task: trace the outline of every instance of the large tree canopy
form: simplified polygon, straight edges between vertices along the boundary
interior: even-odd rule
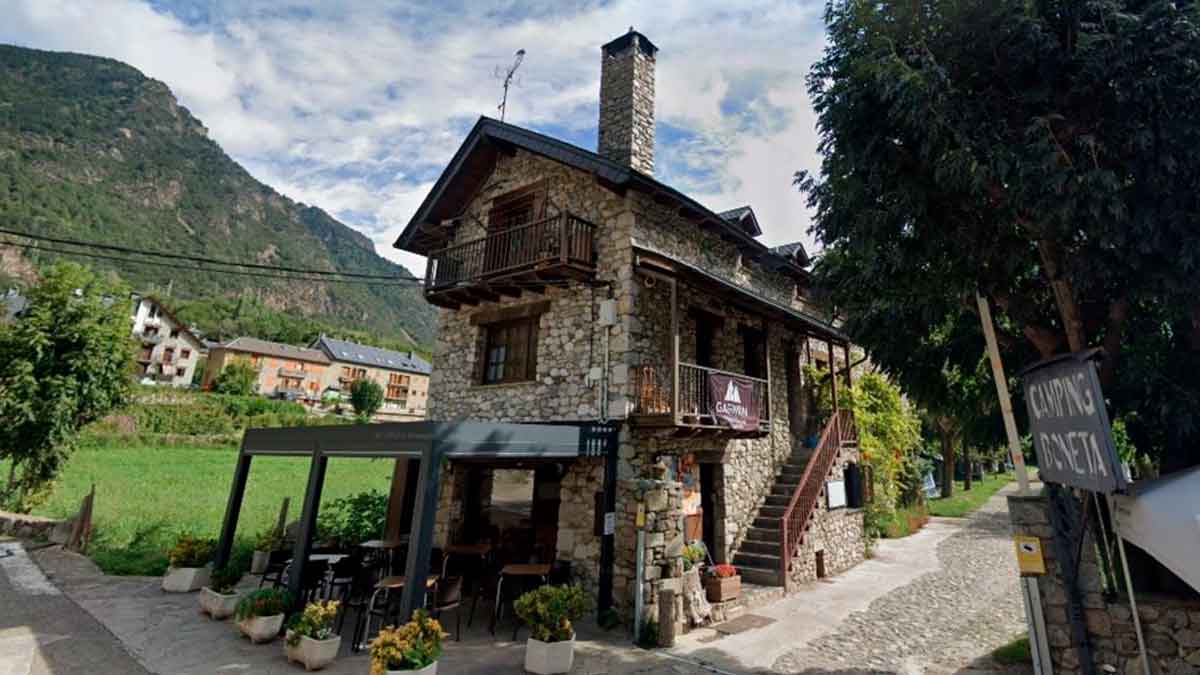
[[[1126,418],[1138,447],[1179,466],[1196,439],[1200,381],[1190,376],[1200,364],[1200,300],[1196,279],[1200,266],[1200,86],[1200,10],[1195,2],[1156,0],[834,0],[827,9],[829,44],[809,76],[824,158],[820,177],[797,175],[817,214],[813,229],[826,251],[815,271],[839,310],[849,316],[847,331],[917,397],[949,394],[940,380],[945,372],[975,373],[984,344],[973,311],[976,290],[992,301],[1009,370],[1056,353],[1098,345],[1107,352],[1101,375],[1115,415]]]
[[[78,429],[124,403],[129,395],[132,372],[133,343],[130,337],[128,291],[76,265],[63,263],[52,268],[28,294],[29,305],[21,317],[10,324],[0,326],[0,442],[0,459],[8,463],[8,479],[0,490],[0,501],[17,510],[29,507],[41,489],[54,479],[69,455]]]

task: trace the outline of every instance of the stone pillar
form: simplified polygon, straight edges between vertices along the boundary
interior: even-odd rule
[[[659,611],[658,605],[660,592],[667,588],[674,591],[676,623],[683,615],[680,579],[683,571],[682,553],[684,545],[682,483],[647,479],[618,481],[618,495],[621,508],[618,513],[616,568],[614,579],[614,603],[628,610],[625,614],[632,616],[635,593],[636,555],[636,529],[635,522],[638,502],[644,503],[646,512],[643,591],[643,621],[658,621]],[[676,625],[675,634],[682,633],[682,626]]]
[[[596,533],[596,495],[603,489],[603,460],[590,458],[578,460],[569,467],[561,482],[557,542],[557,560],[571,562],[574,581],[579,583],[593,595],[598,592],[599,567],[601,538]]]
[[[654,112],[655,68],[657,48],[645,37],[631,28],[629,32],[604,45],[602,51],[598,152],[603,156],[648,174],[653,174],[655,133]]]
[[[1102,592],[1101,568],[1098,561],[1096,544],[1089,529],[1083,543],[1079,574],[1086,627],[1096,671],[1129,675],[1141,675],[1142,670],[1130,607],[1122,591],[1114,601],[1107,602]],[[1009,512],[1013,534],[1039,537],[1048,572],[1037,579],[1051,657],[1056,675],[1076,675],[1083,672],[1072,640],[1067,608],[1068,600],[1054,546],[1048,499],[1041,494],[1033,496],[1008,496]],[[1196,672],[1200,667],[1200,601],[1149,595],[1138,592],[1137,601],[1142,627],[1154,673]]]

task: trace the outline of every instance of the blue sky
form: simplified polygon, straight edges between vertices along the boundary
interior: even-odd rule
[[[600,45],[634,26],[658,45],[656,176],[718,211],[751,203],[771,245],[799,239],[812,248],[804,199],[790,184],[796,169],[817,169],[815,119],[805,90],[804,75],[823,47],[822,0],[727,2],[660,0],[653,2],[534,0],[530,2],[354,2],[279,0],[0,0],[0,42],[101,55],[122,60],[167,83],[182,102],[209,127],[210,135],[255,176],[296,200],[322,207],[375,239],[379,251],[421,273],[425,262],[390,246],[479,114],[495,116],[502,86],[494,71],[507,65],[519,47],[528,52],[509,98],[507,120],[591,149],[595,147]]]

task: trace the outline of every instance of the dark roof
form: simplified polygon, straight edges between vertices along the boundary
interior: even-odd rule
[[[811,261],[802,243],[800,242],[793,242],[771,248],[771,251],[777,255],[793,259],[797,264],[803,267],[807,267]]]
[[[610,41],[602,46],[602,53],[607,54],[621,51],[635,41],[644,53],[650,56],[654,56],[659,49],[647,38],[631,26],[628,32]]]
[[[697,266],[634,241],[634,250],[668,261],[677,269],[683,271],[692,278],[720,288],[742,298],[745,302],[768,310],[779,319],[796,322],[802,325],[806,331],[816,337],[830,339],[840,342],[849,343],[849,338],[831,323],[792,307],[724,277],[712,273]]]
[[[807,271],[796,265],[791,259],[774,255],[766,245],[758,241],[741,226],[726,219],[684,194],[644,173],[591,151],[533,131],[481,116],[395,243],[396,248],[426,256],[449,243],[449,232],[440,226],[442,221],[460,217],[458,199],[474,193],[487,179],[501,149],[518,148],[544,156],[593,175],[603,184],[617,190],[632,188],[676,203],[684,214],[696,218],[700,227],[712,227],[724,238],[733,242],[745,253],[779,269],[807,279]]]
[[[298,360],[328,365],[331,361],[321,350],[300,347],[248,337],[239,337],[219,347],[221,349],[269,356],[279,358]]]
[[[756,237],[762,234],[761,228],[753,211],[749,205],[740,207],[718,213],[718,215],[729,222],[736,224],[753,237]]]
[[[323,351],[331,360],[387,369],[428,375],[432,369],[432,365],[412,352],[399,352],[331,338],[322,335],[311,345]]]

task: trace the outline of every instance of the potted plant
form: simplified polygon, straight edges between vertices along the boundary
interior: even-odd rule
[[[254,643],[271,641],[277,635],[282,627],[285,613],[292,603],[291,596],[285,589],[266,588],[253,591],[242,598],[238,603],[236,609],[236,616],[238,629]]]
[[[175,545],[168,551],[169,567],[162,581],[162,589],[167,592],[192,592],[210,583],[210,571],[208,565],[211,560],[215,546],[215,540],[200,538],[190,533],[182,533],[177,538]]]
[[[718,564],[713,567],[711,574],[705,578],[705,588],[709,602],[725,602],[739,598],[740,593],[740,576],[736,568],[729,564]]]
[[[201,588],[199,599],[201,610],[214,619],[224,619],[234,614],[238,603],[239,595],[233,590],[243,576],[241,570],[231,564],[211,571],[209,584]]]
[[[336,658],[342,639],[334,632],[334,624],[338,611],[339,601],[316,601],[308,604],[301,613],[294,615],[287,630],[284,651],[289,662],[301,662],[307,670],[318,670],[332,663]]]
[[[515,602],[515,613],[530,627],[531,637],[527,640],[524,667],[527,672],[539,675],[547,675],[569,673],[573,666],[575,632],[571,621],[580,619],[588,610],[590,600],[584,590],[577,586],[544,586],[521,595]]]
[[[694,544],[684,546],[683,555],[682,553],[684,571],[687,572],[695,569],[699,570],[706,558],[705,548]]]
[[[441,641],[449,635],[443,631],[438,621],[431,618],[425,610],[416,610],[411,621],[398,627],[382,629],[374,640],[370,642],[371,675],[385,675],[403,672],[407,675],[436,675],[438,661],[442,652]]]
[[[253,553],[250,570],[250,574],[262,575],[268,567],[270,554],[280,548],[283,540],[282,533],[276,528],[270,528],[259,533],[255,540],[255,549]]]

